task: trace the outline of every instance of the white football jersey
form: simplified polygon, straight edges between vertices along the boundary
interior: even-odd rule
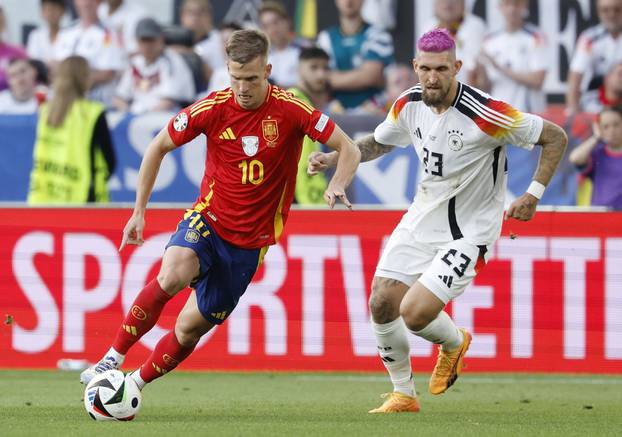
[[[604,76],[618,63],[622,61],[622,34],[618,35],[614,38],[610,32],[601,24],[586,29],[580,36],[576,45],[576,50],[572,58],[570,66],[570,70],[574,72],[583,74],[582,87],[583,90],[598,88],[602,83]]]
[[[458,82],[458,92],[452,105],[443,114],[437,114],[423,103],[421,85],[416,86],[406,91],[395,101],[384,122],[376,128],[374,135],[378,143],[403,147],[413,144],[421,164],[422,175],[413,203],[401,221],[410,228],[415,239],[423,242],[438,243],[464,238],[475,245],[492,244],[500,234],[507,177],[506,145],[513,145],[530,150],[540,137],[543,125],[542,117],[521,112],[504,102],[496,100],[482,91]]]
[[[548,48],[545,36],[534,26],[527,23],[524,27],[514,32],[500,31],[488,35],[484,40],[483,51],[497,62],[501,66],[507,67],[518,73],[531,73],[548,70],[549,57]],[[546,108],[546,97],[543,90],[531,88],[516,81],[501,72],[491,65],[486,65],[487,76],[491,82],[491,94],[497,98],[506,102],[521,111],[532,112],[543,112]]]

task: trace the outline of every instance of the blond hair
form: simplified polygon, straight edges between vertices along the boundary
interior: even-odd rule
[[[89,68],[87,60],[80,56],[70,56],[60,63],[55,73],[52,86],[53,96],[49,103],[49,111],[47,121],[48,125],[54,127],[58,127],[62,125],[67,114],[75,101],[85,97],[89,87]]]
[[[269,47],[269,41],[266,35],[262,31],[253,29],[246,29],[233,32],[226,44],[225,50],[229,59],[240,64],[246,64],[260,55],[267,59]]]

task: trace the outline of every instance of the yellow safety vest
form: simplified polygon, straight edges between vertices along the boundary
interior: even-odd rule
[[[322,205],[325,203],[323,196],[328,184],[324,172],[314,176],[307,175],[307,163],[309,155],[315,151],[322,151],[319,142],[314,141],[306,135],[303,142],[302,150],[298,166],[295,191],[295,196],[296,202],[300,205]],[[298,88],[291,88],[287,90],[292,93],[295,97],[307,103],[312,106],[312,104],[308,97]]]
[[[97,147],[92,151],[91,143],[96,122],[104,110],[104,106],[99,103],[82,99],[74,102],[60,127],[50,127],[47,122],[49,109],[47,104],[42,105],[39,112],[36,141],[34,149],[28,203],[33,204],[51,204],[84,203],[88,201],[90,186],[94,184],[95,202],[107,202],[109,198],[107,186],[108,168],[101,149]]]

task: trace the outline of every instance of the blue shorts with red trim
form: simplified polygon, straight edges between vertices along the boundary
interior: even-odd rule
[[[214,324],[222,324],[231,313],[246,290],[259,265],[262,249],[244,249],[233,245],[221,239],[205,218],[196,211],[188,210],[183,219],[179,223],[176,231],[171,237],[166,247],[177,246],[190,248],[197,254],[200,264],[200,275],[189,285],[195,290],[199,309],[205,319]]]

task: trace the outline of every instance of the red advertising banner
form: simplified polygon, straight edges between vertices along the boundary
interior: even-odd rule
[[[469,371],[622,372],[622,213],[585,213],[539,212],[531,223],[506,221],[501,239],[494,245],[489,263],[470,287],[447,308],[457,323],[473,332],[473,342],[468,355]],[[191,357],[181,365],[185,369],[310,370],[374,371],[382,369],[369,323],[367,304],[370,285],[383,243],[403,214],[396,211],[293,211],[279,244],[271,248],[260,271],[228,321],[205,336]],[[117,252],[122,230],[131,211],[122,209],[4,209],[0,209],[0,314],[6,321],[0,325],[0,367],[55,367],[60,358],[96,360],[107,350],[121,321],[137,292],[157,273],[162,250],[184,211],[176,210],[149,210],[144,245]],[[161,336],[171,328],[188,294],[187,290],[170,301],[157,326],[132,349],[126,362],[129,367],[141,364]],[[436,355],[433,346],[413,336],[411,350],[414,370],[431,370]]]

